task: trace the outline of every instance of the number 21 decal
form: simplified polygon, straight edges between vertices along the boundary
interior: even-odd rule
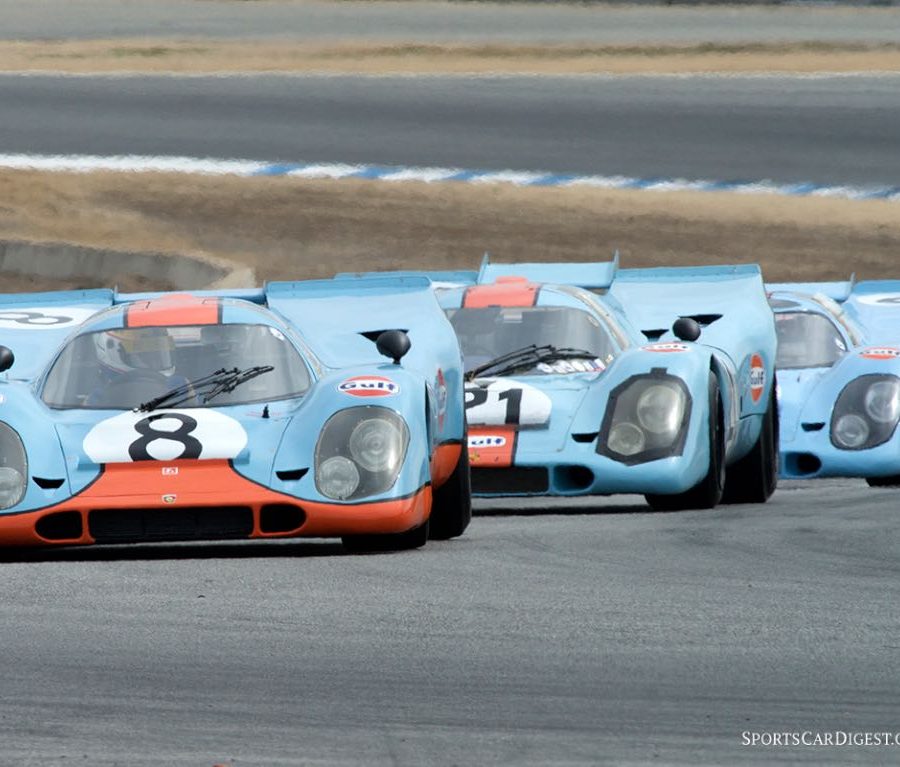
[[[247,444],[247,435],[243,427],[237,420],[216,411],[195,409],[190,411],[168,410],[150,414],[127,412],[100,422],[89,431],[83,442],[84,451],[93,462],[103,464],[153,460],[166,461],[185,459],[234,459]]]
[[[469,425],[512,425],[533,426],[545,424],[549,419],[553,403],[546,394],[535,387],[521,382],[512,383],[497,379],[486,379],[477,384],[466,385],[465,398],[466,415]]]

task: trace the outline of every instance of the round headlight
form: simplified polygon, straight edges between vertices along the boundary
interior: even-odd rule
[[[864,404],[866,412],[876,423],[896,423],[900,414],[900,386],[896,380],[883,380],[870,384],[864,396]]]
[[[610,450],[621,455],[628,456],[634,455],[644,450],[646,441],[644,433],[639,427],[634,424],[627,422],[623,422],[615,425],[610,431],[607,445]]]
[[[848,448],[858,448],[865,444],[869,437],[870,431],[869,425],[863,417],[853,413],[844,415],[837,419],[834,426],[834,439],[842,446]]]
[[[18,503],[24,493],[26,481],[24,477],[20,472],[12,467],[0,467],[0,508],[8,508]]]
[[[317,477],[317,484],[322,494],[335,499],[342,500],[348,498],[353,495],[359,485],[360,479],[359,472],[353,461],[343,456],[335,456],[326,460],[320,465]]]
[[[638,420],[641,426],[652,434],[664,434],[676,432],[680,427],[684,412],[684,400],[680,392],[668,386],[658,384],[654,384],[645,389],[638,399],[636,411]]]
[[[394,469],[402,457],[404,437],[400,430],[394,423],[382,418],[370,418],[360,422],[353,428],[349,440],[349,448],[352,458],[363,468],[372,472],[380,472]]]

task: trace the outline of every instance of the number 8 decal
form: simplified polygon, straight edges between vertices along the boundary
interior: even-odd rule
[[[83,439],[83,450],[92,461],[99,464],[198,459],[234,459],[246,446],[248,438],[241,422],[213,409],[199,409],[169,410],[149,414],[129,412],[123,413],[95,424]]]
[[[151,444],[157,441],[162,440],[178,443],[183,446],[181,454],[164,460],[187,459],[196,459],[200,457],[202,450],[202,445],[198,439],[190,435],[197,427],[197,422],[193,417],[179,413],[165,413],[149,416],[134,424],[134,429],[142,436],[128,447],[128,451],[132,461],[154,460],[148,449]],[[175,430],[158,430],[153,428],[153,423],[161,419],[179,421],[181,425]]]

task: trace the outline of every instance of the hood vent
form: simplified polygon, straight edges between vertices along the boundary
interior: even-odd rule
[[[63,485],[65,480],[62,478],[48,478],[33,476],[32,479],[41,489],[57,489]]]
[[[277,478],[284,481],[295,481],[300,479],[308,473],[308,468],[298,468],[300,469],[288,470],[275,471]]]

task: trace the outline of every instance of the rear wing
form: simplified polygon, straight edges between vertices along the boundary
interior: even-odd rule
[[[900,280],[875,280],[856,283],[850,295],[843,306],[845,310],[862,328],[867,344],[900,344]]]
[[[106,289],[75,291],[59,291],[34,293],[0,294],[0,343],[12,350],[15,356],[15,362],[8,374],[9,378],[21,380],[31,380],[41,373],[56,352],[63,340],[78,329],[85,320],[112,305],[114,297],[113,291]]]
[[[700,324],[702,331],[699,342],[725,351],[738,364],[750,354],[765,353],[767,363],[774,364],[775,332],[773,315],[768,303],[759,267],[755,265],[733,266],[673,267],[620,270],[610,289],[610,295],[619,302],[629,320],[651,341],[671,335],[671,327],[679,317],[691,317]]]
[[[429,279],[420,275],[390,276],[342,277],[338,279],[269,283],[265,289],[268,306],[295,326],[318,357],[327,367],[340,368],[366,364],[386,363],[388,359],[378,353],[374,342],[381,331],[395,329],[406,330],[411,342],[411,348],[402,365],[427,373],[433,369],[435,359],[459,361],[459,349],[453,329],[436,299]]]
[[[491,284],[504,277],[517,277],[524,278],[534,283],[543,283],[574,286],[592,290],[608,289],[615,279],[619,269],[619,255],[616,251],[612,261],[604,262],[515,263],[509,264],[491,263],[490,256],[486,253],[475,282],[479,284]]]
[[[765,287],[768,293],[775,294],[787,293],[811,295],[823,295],[839,303],[846,301],[857,284],[854,273],[847,281],[833,281],[798,283],[766,283]]]

